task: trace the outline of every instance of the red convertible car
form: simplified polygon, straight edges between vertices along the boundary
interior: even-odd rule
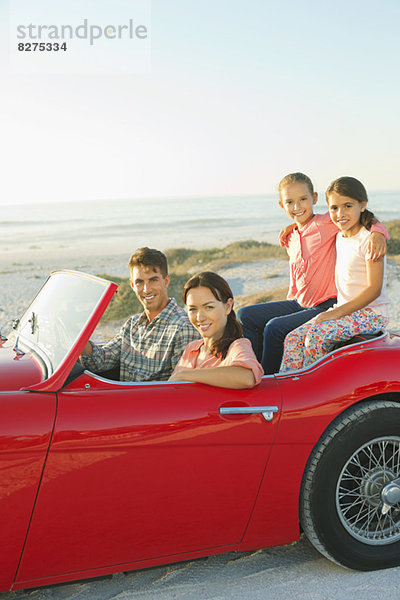
[[[301,530],[326,557],[349,568],[367,570],[400,565],[400,336],[385,334],[334,350],[307,369],[266,377],[252,390],[231,390],[184,382],[124,383],[84,370],[76,361],[118,286],[97,277],[69,271],[53,272],[13,331],[0,342],[0,592],[76,580],[231,551],[242,551],[286,544],[299,538]]]

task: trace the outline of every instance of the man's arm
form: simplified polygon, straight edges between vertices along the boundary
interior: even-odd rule
[[[83,349],[81,354],[87,356],[87,355],[91,355],[93,350],[93,342],[90,340],[89,340]]]
[[[82,352],[82,362],[86,368],[96,371],[105,371],[111,369],[117,365],[120,359],[121,353],[122,334],[123,328],[119,333],[107,343],[103,345],[97,345],[90,340],[85,346]]]

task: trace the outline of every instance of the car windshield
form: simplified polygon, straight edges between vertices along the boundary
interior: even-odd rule
[[[15,333],[19,340],[39,353],[45,361],[49,370],[49,376],[57,369],[79,337],[86,324],[101,300],[111,282],[92,276],[75,272],[61,271],[52,274],[41,289],[17,325]]]

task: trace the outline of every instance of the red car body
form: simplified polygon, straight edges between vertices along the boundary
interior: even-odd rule
[[[250,390],[231,390],[184,382],[136,383],[113,381],[86,371],[64,384],[117,286],[105,281],[103,294],[57,369],[46,376],[42,361],[20,337],[18,344],[26,354],[13,350],[15,335],[0,345],[0,517],[0,592],[81,579],[231,551],[241,551],[286,544],[300,538],[299,507],[302,480],[312,450],[333,421],[353,406],[380,399],[400,400],[400,337],[387,335],[334,351],[306,370],[264,377],[260,385]],[[268,407],[274,410],[267,421],[262,414],[221,414],[223,407]],[[79,279],[81,274],[68,274]]]

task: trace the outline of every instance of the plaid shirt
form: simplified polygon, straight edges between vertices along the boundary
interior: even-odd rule
[[[119,333],[106,344],[97,345],[92,343],[93,351],[91,355],[82,356],[85,367],[94,371],[103,371],[111,369],[120,362],[120,381],[140,381],[167,380],[178,362],[187,344],[200,337],[198,333],[190,323],[184,309],[177,305],[176,300],[172,297],[164,309],[149,323],[145,312],[130,317],[122,327]]]

